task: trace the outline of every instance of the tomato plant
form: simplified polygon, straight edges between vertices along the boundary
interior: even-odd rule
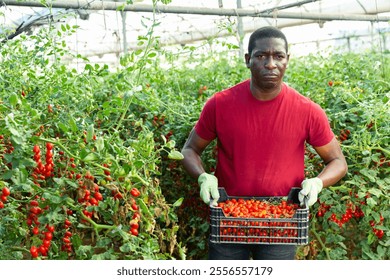
[[[209,228],[209,208],[199,199],[199,186],[181,169],[179,152],[198,117],[205,101],[214,93],[250,77],[248,71],[236,53],[210,51],[210,55],[196,55],[195,48],[184,46],[180,51],[185,53],[185,59],[160,48],[153,32],[157,22],[152,22],[144,36],[139,39],[144,48],[121,57],[120,66],[114,70],[107,65],[93,65],[81,56],[69,53],[63,38],[76,32],[78,27],[52,25],[29,36],[23,34],[2,44],[0,97],[0,259],[202,259],[206,257]],[[323,189],[316,204],[310,210],[310,244],[300,247],[298,259],[389,259],[390,214],[389,210],[390,128],[388,120],[389,106],[389,53],[370,53],[318,55],[291,59],[285,80],[303,94],[320,104],[328,114],[329,121],[347,159],[349,171],[346,177],[333,186]],[[305,154],[305,171],[307,177],[315,176],[322,170],[323,164],[312,148],[307,146]],[[215,171],[217,150],[215,142],[202,155],[207,172]],[[63,60],[66,55],[75,57],[87,65],[81,69],[74,69]]]
[[[139,71],[138,80],[133,79],[133,70],[125,69],[118,73],[111,73],[107,66],[89,65],[79,71],[68,67],[54,57],[64,55],[67,51],[60,37],[75,32],[74,28],[66,25],[56,29],[54,25],[30,37],[23,35],[3,45],[2,67],[0,73],[2,77],[0,95],[1,100],[0,117],[1,170],[0,179],[1,198],[0,211],[0,259],[158,259],[183,258],[181,245],[176,242],[175,235],[177,218],[175,212],[180,203],[173,207],[164,200],[158,179],[161,160],[174,161],[172,154],[178,153],[173,140],[154,136],[152,124],[141,113],[148,108],[135,99],[129,92],[141,93],[137,84],[142,76],[141,64],[145,62],[141,54],[133,66]]]

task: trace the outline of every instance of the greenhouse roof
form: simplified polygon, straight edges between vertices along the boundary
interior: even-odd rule
[[[50,19],[60,23],[66,23],[80,27],[68,43],[80,53],[89,57],[105,57],[109,60],[108,55],[118,56],[125,51],[139,48],[138,36],[146,36],[153,24],[153,35],[158,37],[161,46],[186,45],[204,42],[213,38],[224,38],[236,44],[244,45],[246,36],[260,26],[271,25],[277,26],[284,30],[291,44],[308,44],[312,43],[318,47],[318,42],[364,36],[372,41],[374,35],[383,36],[383,48],[389,48],[390,0],[346,0],[342,1],[326,0],[262,0],[258,1],[244,0],[200,0],[196,1],[184,0],[159,1],[155,7],[152,0],[136,0],[127,2],[123,1],[91,1],[81,0],[75,1],[65,0],[49,1],[52,7],[45,7],[38,1],[8,1],[4,0],[0,10],[4,15],[2,33],[2,40],[11,39],[24,32],[29,32],[48,24]],[[296,50],[303,50],[302,45]]]

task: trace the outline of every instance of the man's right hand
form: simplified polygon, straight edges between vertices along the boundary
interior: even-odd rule
[[[206,204],[210,204],[210,200],[212,197],[213,201],[212,206],[217,206],[217,202],[219,198],[218,183],[218,178],[213,175],[206,173],[202,173],[198,178],[198,182],[200,186],[200,196],[202,199]]]

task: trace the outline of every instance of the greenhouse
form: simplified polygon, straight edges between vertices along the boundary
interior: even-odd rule
[[[152,0],[98,1],[94,0],[20,1],[0,1],[0,85],[0,145],[1,149],[0,192],[0,260],[209,260],[221,248],[246,248],[250,260],[262,259],[254,248],[289,248],[293,260],[390,260],[390,0],[207,0]],[[275,114],[270,104],[283,104],[291,90],[304,105]],[[233,105],[227,93],[237,93]],[[248,91],[252,99],[238,98]],[[273,30],[265,35],[258,30]]]

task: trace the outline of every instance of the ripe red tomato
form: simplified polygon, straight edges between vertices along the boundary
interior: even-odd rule
[[[51,241],[49,240],[45,240],[47,239],[43,240],[42,245],[44,247],[47,249],[49,249],[51,244]]]
[[[140,195],[140,191],[136,188],[132,188],[130,192],[132,196],[137,197]]]
[[[46,148],[47,150],[51,150],[55,147],[54,146],[52,143],[48,142],[46,144]]]
[[[98,204],[98,200],[96,198],[92,197],[91,198],[90,196],[89,201],[91,204],[92,205],[97,206]]]
[[[36,246],[32,246],[30,249],[30,253],[32,257],[33,258],[37,258],[38,256],[38,248]]]
[[[31,202],[30,200],[30,206],[36,207],[40,205],[39,204],[36,200],[32,200]]]
[[[43,233],[45,234],[45,240],[52,240],[53,236],[51,232],[47,232]]]
[[[47,225],[47,227],[46,227],[49,232],[53,233],[55,231],[55,227],[53,226]]]
[[[40,147],[37,145],[36,144],[33,148],[34,155],[35,154],[41,153],[40,152]]]
[[[103,199],[103,197],[101,193],[99,192],[95,192],[94,194],[94,198],[99,201],[102,201]]]
[[[384,231],[382,230],[377,230],[375,233],[378,238],[381,239],[382,239],[383,235],[384,235]]]
[[[137,204],[135,203],[134,202],[131,206],[132,209],[134,210],[138,210],[139,208]]]
[[[138,230],[139,228],[139,224],[138,223],[134,223],[133,225],[132,223],[130,227],[135,229]]]
[[[135,236],[138,236],[139,232],[138,233],[138,229],[132,228],[131,227],[130,232],[131,234]]]
[[[39,228],[38,227],[34,227],[32,231],[34,235],[35,235],[39,234]]]
[[[114,199],[122,199],[123,197],[123,195],[119,192],[118,192],[114,194]]]
[[[2,192],[3,195],[5,196],[9,196],[10,195],[10,191],[7,187],[3,187]]]
[[[132,217],[132,219],[136,219],[140,220],[141,218],[140,213],[139,212],[135,212]]]
[[[38,249],[42,256],[47,256],[48,248],[44,247],[46,246],[41,245]]]

